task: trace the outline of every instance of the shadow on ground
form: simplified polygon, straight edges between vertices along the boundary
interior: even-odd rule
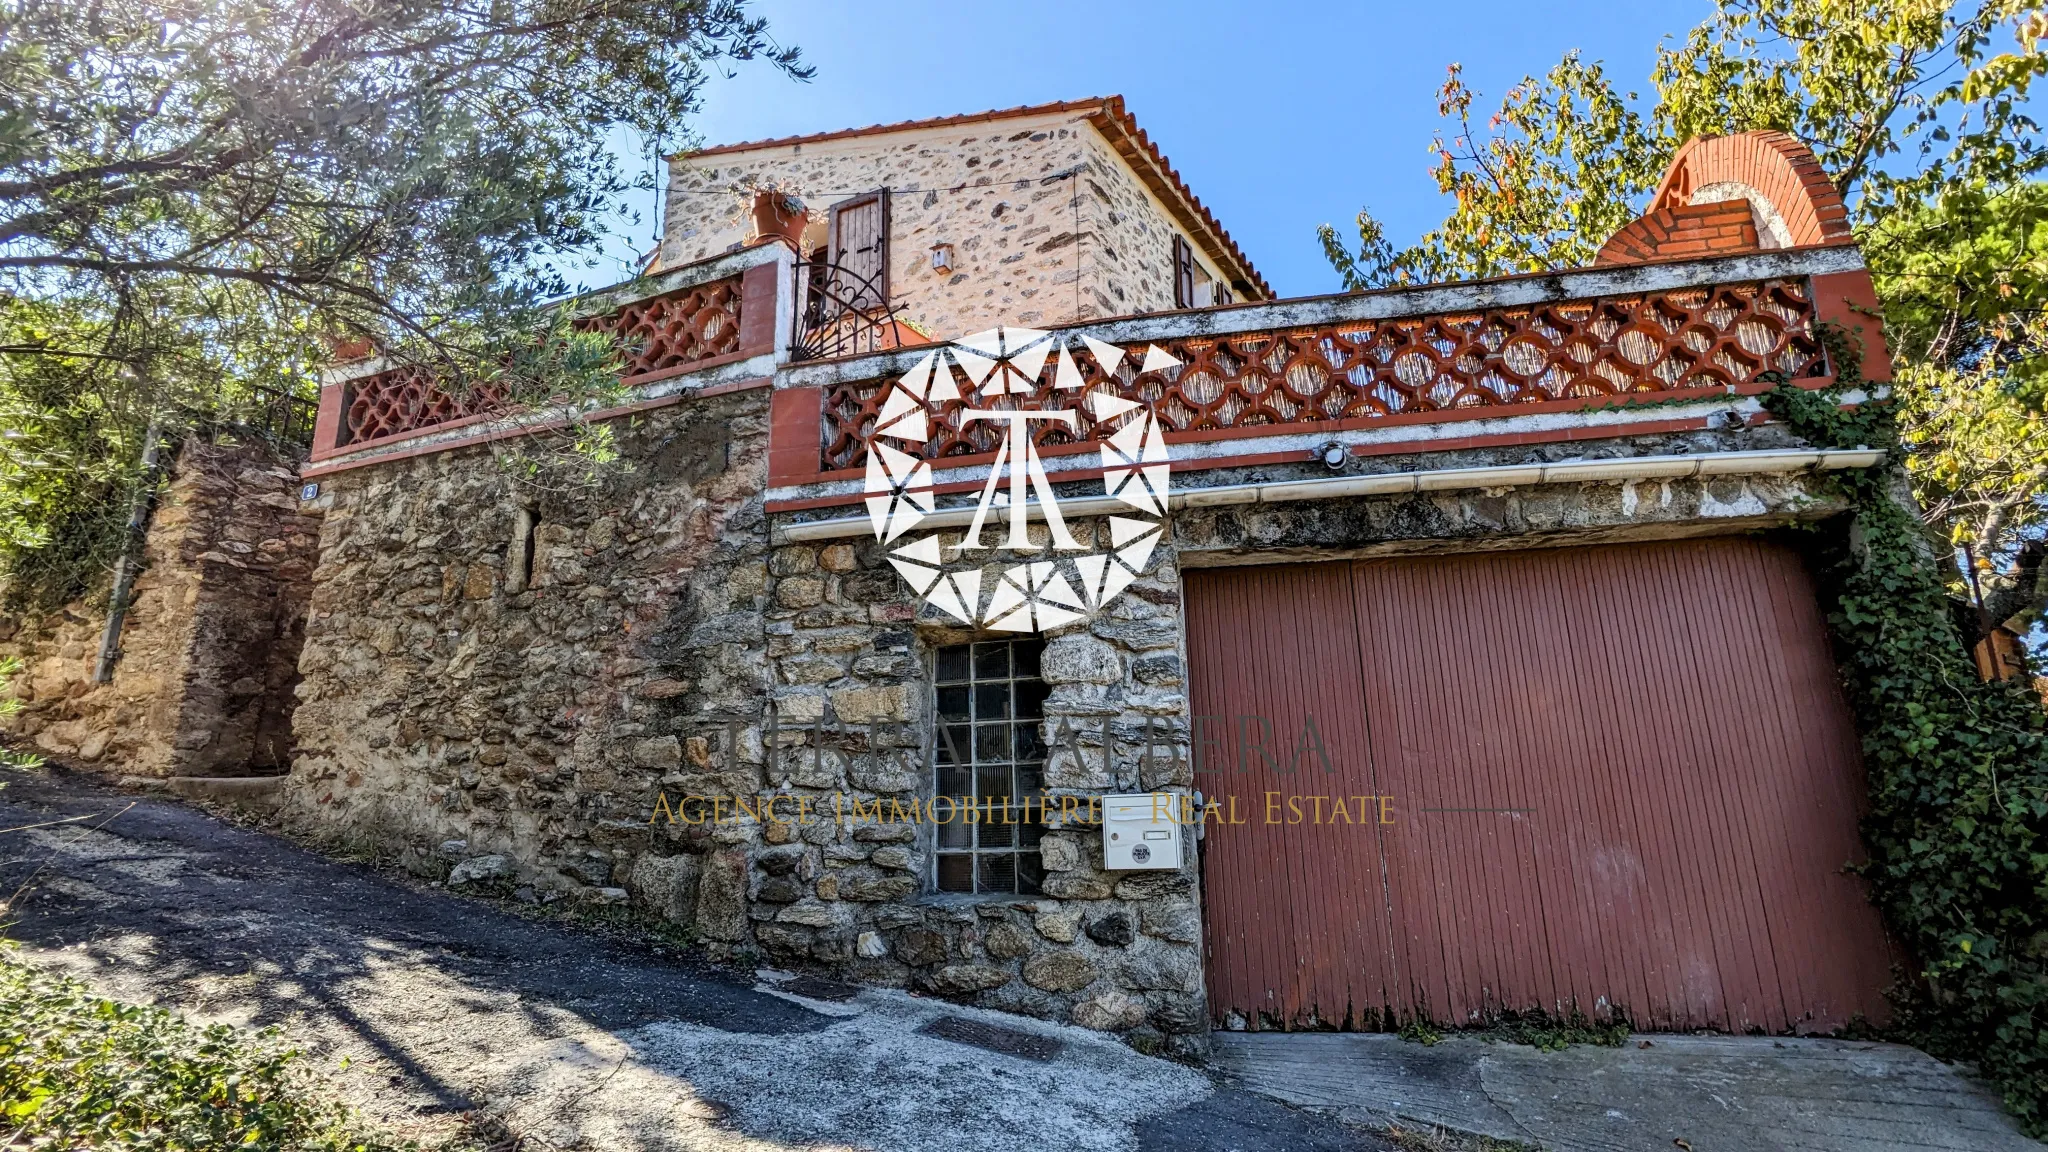
[[[1020,1148],[1018,1123],[1043,1123],[1044,1147],[1331,1150],[1385,1146],[1336,1123],[1231,1089],[1215,1090],[1204,1076],[1073,1028],[1028,1022],[1066,1044],[1060,1059],[1039,1065],[909,1033],[941,1012],[981,1014],[895,993],[863,992],[852,1009],[817,1008],[757,989],[752,978],[654,945],[605,937],[385,877],[167,800],[124,795],[83,776],[55,771],[11,780],[0,803],[0,897],[13,892],[5,930],[34,961],[68,969],[106,994],[242,1024],[278,1025],[328,1071],[349,1101],[402,1135],[436,1136],[458,1112],[480,1109],[547,1144],[601,1148],[779,1149],[793,1143],[883,1149]]]
[[[474,1105],[351,1004],[350,987],[398,967],[428,963],[441,974],[492,992],[419,1006],[427,1013],[498,1006],[510,992],[531,1030],[549,1032],[551,1010],[570,1011],[598,1028],[613,1032],[658,1020],[680,1020],[730,1031],[784,1033],[824,1028],[830,1019],[756,990],[739,974],[524,917],[484,904],[397,884],[364,866],[331,861],[282,839],[234,826],[176,802],[125,795],[60,770],[43,777],[15,778],[0,796],[0,828],[87,817],[0,840],[0,895],[15,892],[5,934],[36,952],[66,952],[67,966],[82,975],[169,1006],[229,1008],[239,1023],[284,1024],[315,1014],[336,1020],[365,1047],[380,1054],[444,1110],[464,1110]]]

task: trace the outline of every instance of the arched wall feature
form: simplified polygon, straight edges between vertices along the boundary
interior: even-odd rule
[[[1855,244],[1843,198],[1806,144],[1783,131],[1764,130],[1694,139],[1679,147],[1645,214],[1616,231],[1600,249],[1595,265],[1619,265],[1725,256],[1764,250]],[[1811,278],[1815,320],[1840,327],[1861,346],[1860,378],[1877,383],[1891,380],[1891,365],[1882,332],[1882,315],[1869,273],[1861,268]]]
[[[1774,207],[1784,230],[1782,246],[1797,247],[1850,241],[1851,237],[1847,211],[1840,194],[1806,144],[1785,131],[1763,130],[1725,136],[1696,138],[1681,146],[1651,202],[1651,211],[1742,196],[1754,204],[1758,198]]]
[[[1596,264],[1625,264],[1657,259],[1694,258],[1757,250],[1848,243],[1853,239],[1844,202],[1808,147],[1795,137],[1781,131],[1756,131],[1727,136],[1695,138],[1681,147],[1653,197],[1649,211],[1611,236],[1596,258]]]

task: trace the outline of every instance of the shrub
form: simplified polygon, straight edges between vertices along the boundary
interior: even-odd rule
[[[224,1025],[197,1026],[157,1008],[126,1005],[99,997],[78,981],[39,970],[0,946],[0,1146],[102,1152],[208,1152],[229,1148],[263,1152],[386,1152],[400,1146],[352,1132],[345,1108],[319,1094],[297,1064],[297,1053],[278,1044],[272,1032],[251,1033]]]

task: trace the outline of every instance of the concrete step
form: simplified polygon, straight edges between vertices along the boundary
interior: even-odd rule
[[[286,776],[276,775],[245,777],[208,777],[192,776],[170,777],[164,780],[164,785],[171,793],[191,799],[212,800],[262,807],[274,806],[279,800]]]

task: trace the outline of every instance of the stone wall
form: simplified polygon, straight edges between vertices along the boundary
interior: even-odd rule
[[[1829,485],[1806,473],[1762,473],[1703,477],[1543,484],[1495,489],[1463,489],[1354,500],[1307,501],[1190,509],[1175,514],[1172,550],[1187,567],[1327,560],[1398,554],[1581,545],[1739,532],[1823,519],[1847,509]],[[1808,447],[1781,424],[1608,439],[1593,444],[1564,442],[1512,448],[1484,448],[1385,456],[1351,464],[1353,473],[1527,465],[1575,460],[1786,450]],[[1320,463],[1306,462],[1197,473],[1201,485],[1284,482],[1331,476]]]
[[[1206,1043],[1195,870],[1104,872],[1099,827],[1084,820],[1053,818],[1040,848],[1046,874],[1043,897],[926,895],[935,827],[930,822],[807,828],[802,845],[784,850],[802,884],[757,893],[755,937],[771,958],[788,965],[818,965],[860,981],[918,988],[992,1007],[1154,1037],[1170,1048],[1189,1051]],[[857,542],[780,547],[771,556],[770,644],[778,714],[848,731],[843,759],[799,758],[782,788],[824,807],[843,794],[850,803],[915,802],[932,794],[929,662],[933,649],[977,637],[916,603],[872,537]],[[1041,672],[1052,693],[1045,702],[1046,786],[1052,799],[1183,788],[1190,784],[1177,573],[1171,560],[1160,560],[1098,619],[1047,634]],[[1070,524],[1078,541],[1090,541],[1099,524]],[[884,856],[875,841],[909,849]],[[921,749],[917,756],[890,756],[905,745]]]
[[[1197,1050],[1208,1028],[1202,970],[1199,877],[1192,857],[1177,871],[1105,872],[1099,826],[1082,821],[1047,833],[1042,850],[1047,877],[1040,898],[917,895],[928,888],[932,825],[812,829],[755,860],[753,937],[772,960],[790,966],[820,966],[851,979],[919,988],[980,1004],[1151,1037],[1170,1050]],[[1192,774],[1180,570],[1184,566],[1317,560],[1427,549],[1504,548],[1729,532],[1827,516],[1841,505],[1807,477],[1790,474],[1648,482],[1568,484],[1190,510],[1177,513],[1141,579],[1094,619],[1045,633],[1047,787],[1054,798],[1151,791],[1185,794],[1204,783]],[[890,753],[914,743],[930,750],[928,659],[936,647],[977,637],[917,603],[871,537],[841,543],[786,545],[771,553],[768,630],[778,712],[796,722],[844,730],[845,758],[796,760],[796,771],[769,783],[823,808],[841,794],[856,804],[931,796],[932,769]],[[1602,443],[1596,455],[1625,456],[1780,447],[1789,442],[1781,428],[1636,437]],[[1526,463],[1584,455],[1585,445],[1546,445],[1373,460],[1373,470]],[[1321,465],[1304,462],[1187,475],[1189,484],[1247,483],[1330,475]],[[1079,521],[1069,526],[1084,545],[1103,525]],[[961,533],[941,533],[940,555],[950,555]],[[1099,484],[1069,485],[1073,496],[1100,495]],[[1080,737],[1064,749],[1055,737],[1064,724]],[[881,860],[875,841],[910,849]]]
[[[27,668],[12,689],[27,705],[8,725],[17,736],[52,756],[136,775],[233,775],[282,770],[290,756],[290,717],[318,529],[318,514],[300,506],[296,471],[261,447],[219,445],[194,440],[178,452],[169,482],[156,503],[145,542],[144,561],[123,626],[120,660],[110,683],[92,684],[105,607],[75,603],[49,615],[0,617],[0,653],[22,656]]]
[[[931,825],[893,820],[666,819],[668,798],[771,795],[809,798],[816,811],[875,798],[914,802],[930,793],[926,664],[931,649],[963,635],[918,614],[874,543],[770,548],[762,510],[766,396],[757,392],[659,409],[622,438],[634,471],[594,491],[537,498],[513,488],[487,450],[471,449],[347,472],[331,477],[295,723],[300,753],[286,791],[285,816],[320,837],[389,851],[418,873],[543,901],[626,902],[692,930],[718,956],[750,957],[1117,1030],[1149,1030],[1189,1047],[1204,1030],[1193,871],[1108,875],[1093,828],[1055,829],[1044,840],[1048,896],[968,899],[926,893]],[[1185,724],[1163,727],[1151,775],[1138,774],[1144,721],[1181,715],[1177,577],[1169,564],[1154,571],[1095,626],[1051,639],[1044,656],[1048,714],[1080,727],[1081,757],[1055,750],[1047,775],[1060,793],[1186,785]],[[523,575],[521,531],[531,524],[531,577]]]
[[[633,471],[591,491],[534,496],[512,487],[486,449],[470,449],[342,473],[331,480],[296,728],[301,755],[286,794],[289,815],[322,835],[392,851],[417,872],[536,900],[626,903],[690,929],[712,952],[1123,1032],[1173,1051],[1198,1051],[1207,1033],[1197,855],[1168,871],[1105,871],[1099,826],[1078,815],[1047,822],[1043,894],[966,896],[932,892],[933,823],[905,816],[934,793],[930,663],[938,647],[979,638],[917,602],[872,538],[774,545],[763,507],[766,394],[752,391],[659,409],[620,431]],[[1181,511],[1138,582],[1095,618],[1045,634],[1047,788],[1054,798],[1193,789],[1181,592],[1183,566],[1321,559],[1419,549],[1516,547],[1745,530],[1838,512],[1823,484],[1792,475],[1566,484]],[[1771,448],[1791,443],[1782,428],[1730,429],[1601,441],[1589,454],[1616,456]],[[1561,444],[1382,458],[1352,466],[1379,470],[1523,463],[1588,454],[1589,445]],[[1308,461],[1186,475],[1187,484],[1241,483],[1329,474]],[[1084,543],[1103,529],[1084,520],[1070,525]]]
[[[685,763],[674,716],[757,713],[764,684],[766,390],[662,407],[618,428],[629,470],[587,490],[536,492],[517,486],[487,448],[470,448],[331,475],[294,724],[300,751],[285,793],[285,815],[321,837],[382,847],[422,874],[442,874],[466,860],[464,878],[515,880],[535,898],[623,899],[628,886],[651,908],[687,925],[696,921],[695,876],[708,842],[654,834],[648,819],[664,781]]]
[[[1088,170],[1083,176],[1081,212],[1094,242],[1088,245],[1082,285],[1090,303],[1086,316],[1117,316],[1175,309],[1172,237],[1180,233],[1158,201],[1123,163],[1100,134],[1091,132],[1085,140]],[[1214,257],[1197,252],[1195,305],[1208,305]]]
[[[821,243],[830,204],[884,186],[899,189],[890,200],[889,283],[892,302],[905,316],[941,339],[1007,323],[1050,327],[1089,318],[1173,308],[1172,227],[1168,217],[1085,116],[1068,113],[676,159],[671,165],[663,264],[670,267],[714,256],[750,238],[752,189],[773,187],[800,197],[813,217],[808,243]],[[929,248],[941,242],[953,245],[953,271],[943,276],[931,271]]]

